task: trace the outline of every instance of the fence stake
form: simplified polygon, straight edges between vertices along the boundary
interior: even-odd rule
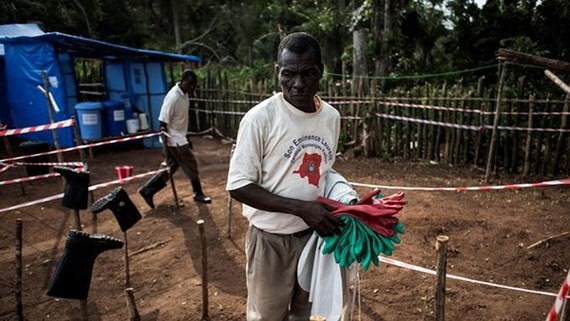
[[[530,154],[532,139],[532,133],[531,129],[533,128],[533,114],[535,103],[535,96],[530,94],[529,101],[528,126],[529,130],[527,133],[525,149],[524,165],[523,172],[523,177],[528,176],[530,168]]]
[[[80,217],[79,210],[73,209],[74,219],[74,228],[79,231],[82,231],[82,229]]]
[[[567,118],[568,118],[567,114],[570,108],[570,93],[566,95],[565,102],[563,106],[563,113],[560,126],[561,131],[559,131],[557,136],[557,141],[555,149],[555,155],[553,163],[553,169],[552,174],[556,175],[558,172],[561,155],[561,150],[564,139],[565,133],[561,130],[566,129],[568,122]]]
[[[208,276],[207,272],[208,268],[207,253],[207,247],[204,229],[204,220],[200,219],[197,223],[199,231],[201,247],[202,265],[202,311],[202,320],[209,320],[208,311]]]
[[[128,244],[127,231],[123,231],[124,239],[124,248],[125,268],[125,284],[126,288],[130,288],[131,287],[130,282],[130,268],[128,252]]]
[[[445,300],[446,278],[447,256],[447,243],[450,237],[443,235],[439,235],[436,239],[437,263],[437,278],[436,301],[436,309],[435,313],[436,317],[436,321],[445,321]]]
[[[49,83],[46,72],[42,70],[41,75],[43,81],[45,93],[44,94],[46,98],[47,104],[48,113],[50,121],[52,124],[55,122],[53,114],[53,110],[54,106],[52,105],[52,101],[50,98],[50,93],[49,89],[50,89]],[[51,129],[54,142],[54,145],[57,150],[61,149],[59,142],[59,137],[56,129]],[[57,152],[57,158],[60,163],[64,161],[62,152]]]
[[[174,182],[173,176],[169,166],[166,163],[167,169],[167,171],[173,195],[175,202],[176,208],[180,208],[176,188]],[[161,133],[163,150],[165,161],[165,163],[168,158],[168,153],[169,153],[167,145],[167,138],[165,134],[166,133]]]
[[[3,137],[4,143],[8,157],[11,158],[14,156],[13,153],[8,137],[5,136]],[[21,193],[22,195],[26,195],[25,187],[23,182],[20,182],[19,184],[21,189]],[[21,177],[20,171],[17,166],[16,168],[15,166],[16,172],[18,177]]]
[[[226,233],[228,239],[231,239],[232,216],[232,198],[229,192],[228,191],[227,211],[227,229]],[[234,151],[236,146],[236,144],[232,144],[231,150],[230,153],[230,161],[233,156]]]
[[[134,289],[129,287],[124,290],[126,297],[127,307],[129,311],[130,317],[129,321],[140,321],[141,319],[140,315],[136,306],[134,295]]]
[[[19,321],[24,321],[23,307],[22,300],[22,220],[17,218],[16,223],[16,250],[15,254],[16,258],[16,281],[15,288],[16,304],[16,308],[17,316]]]
[[[499,81],[496,102],[496,107],[491,139],[486,167],[485,182],[488,183],[493,165],[493,162],[496,144],[499,120],[500,117],[503,89],[507,71],[507,62],[501,64],[502,68]]]

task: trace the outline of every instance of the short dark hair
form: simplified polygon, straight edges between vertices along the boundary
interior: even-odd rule
[[[182,74],[181,81],[193,80],[197,81],[197,75],[191,70],[188,69],[184,70]]]
[[[315,57],[317,65],[322,69],[322,58],[320,45],[316,38],[309,34],[304,32],[296,32],[288,35],[284,37],[279,45],[278,50],[277,61],[279,62],[282,51],[286,49],[297,54],[302,54],[308,52],[309,50],[313,50]]]

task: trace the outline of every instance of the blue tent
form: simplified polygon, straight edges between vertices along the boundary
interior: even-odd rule
[[[68,119],[75,114],[75,106],[78,102],[78,88],[74,70],[74,58],[94,58],[103,60],[104,65],[104,80],[107,99],[122,101],[128,96],[129,102],[148,115],[150,125],[153,130],[158,130],[157,120],[162,100],[169,89],[163,65],[168,62],[200,62],[200,58],[195,56],[167,53],[151,50],[138,49],[56,32],[45,33],[35,24],[10,24],[0,26],[0,120],[11,128],[20,128],[50,123],[46,98],[37,86],[43,87],[42,70],[47,74],[51,92],[60,110],[54,116],[56,121]],[[61,147],[74,146],[71,127],[58,130]],[[53,145],[52,134],[48,131],[24,134],[25,139],[43,141]]]

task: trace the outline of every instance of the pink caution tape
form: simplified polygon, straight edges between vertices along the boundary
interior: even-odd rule
[[[130,181],[140,178],[153,175],[159,172],[166,170],[167,169],[162,169],[155,171],[151,171],[126,178],[120,180],[116,180],[103,183],[95,185],[89,187],[89,190],[95,190],[101,188],[124,183]],[[64,194],[60,192],[60,194],[50,196],[40,199],[0,209],[0,213],[9,211],[30,206],[39,204],[62,198]]]
[[[546,321],[555,321],[557,320],[563,306],[564,302],[564,301],[567,297],[569,291],[570,285],[570,271],[569,271],[567,276],[564,281],[558,293],[556,300],[553,305],[546,319]]]
[[[10,129],[0,130],[0,136],[8,136],[36,132],[73,126],[75,122],[72,118],[67,120],[65,120],[50,124],[35,126],[17,129]]]

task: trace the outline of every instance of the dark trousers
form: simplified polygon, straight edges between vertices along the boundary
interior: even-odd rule
[[[191,181],[195,181],[199,179],[199,175],[196,160],[188,144],[180,146],[167,146],[168,154],[166,157],[166,161],[167,165],[170,169],[173,175],[180,167],[186,175]],[[165,183],[168,181],[168,174],[165,170],[159,174]]]

